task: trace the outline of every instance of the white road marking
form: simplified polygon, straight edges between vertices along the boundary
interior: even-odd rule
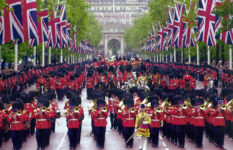
[[[67,131],[66,131],[63,136],[57,148],[57,150],[59,150],[60,149],[65,138],[67,134]]]
[[[167,146],[165,142],[162,142],[162,145],[166,147]]]
[[[162,140],[162,138],[163,137],[159,136],[159,139]]]

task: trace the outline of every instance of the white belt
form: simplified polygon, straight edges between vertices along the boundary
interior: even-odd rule
[[[47,119],[37,119],[37,121],[47,121]]]
[[[156,119],[152,119],[152,121],[161,121],[157,119]]]
[[[102,120],[106,118],[97,118],[98,120]]]
[[[22,123],[19,121],[15,121],[13,122],[11,123],[13,124]]]
[[[134,118],[126,118],[126,120],[134,120]]]
[[[220,119],[224,119],[224,117],[216,117],[214,118]]]
[[[79,119],[69,119],[69,121],[77,121]]]
[[[185,118],[185,116],[175,116],[178,118]]]
[[[196,119],[204,119],[204,117],[193,117]]]

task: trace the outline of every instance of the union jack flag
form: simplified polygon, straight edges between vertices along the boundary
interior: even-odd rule
[[[23,43],[25,40],[24,34],[24,30],[22,17],[22,9],[21,0],[7,0],[6,3],[7,4],[8,4],[10,10],[13,10],[9,12],[10,28],[11,40],[14,40],[15,44],[17,41],[17,44]],[[3,14],[6,15],[8,14]],[[6,10],[5,12],[7,12]]]
[[[174,47],[174,41],[173,43],[174,33],[174,21],[175,9],[174,8],[169,6],[169,12],[168,27],[168,36],[167,43],[168,41],[168,46],[170,46]]]
[[[60,33],[59,35],[60,28],[59,24],[60,22],[60,18],[56,17],[55,14],[56,13],[53,13],[49,22],[49,25],[51,29],[51,34],[52,38],[51,43],[52,43],[52,47],[57,48],[55,47],[59,46],[60,43],[59,43]],[[57,38],[58,36],[59,38]]]
[[[155,41],[155,31],[154,26],[153,24],[152,29],[153,29],[151,37],[152,42],[151,51],[154,52],[155,52],[156,45],[154,44],[156,44]]]
[[[65,3],[61,3],[63,4],[59,5],[58,9],[60,12],[60,46],[61,48],[65,48],[67,45],[67,32],[66,27],[67,23],[66,18],[66,10]]]
[[[71,34],[70,30],[71,26],[69,22],[66,26],[67,38],[67,43],[70,47],[71,43]]]
[[[213,14],[213,10],[215,6],[214,1],[215,0],[199,0],[198,20],[198,27],[197,40],[201,41],[210,46],[216,46],[215,29],[215,15]]]
[[[40,14],[39,12],[38,15],[40,19],[39,23],[38,24],[38,29],[41,30],[40,33],[41,34],[40,37],[40,41],[45,42],[43,41],[48,41],[49,34],[48,23],[48,11],[46,8],[45,10],[41,10]]]
[[[77,49],[77,34],[76,27],[74,27],[73,40],[72,47],[71,45],[71,50],[73,50],[75,52]]]
[[[183,17],[185,16],[183,16],[185,9],[185,5],[177,3],[175,3],[175,9],[174,24],[174,40],[173,38],[174,45],[177,49],[178,48],[182,47],[183,33]]]
[[[48,30],[48,11],[47,9],[43,9],[45,10],[41,10],[38,14],[37,12],[38,22],[37,24],[38,28],[38,32],[39,40],[38,42],[37,38],[31,38],[29,43],[31,44],[29,44],[32,48],[32,46],[36,46],[42,43],[43,42],[48,41],[48,35],[49,37],[48,33],[49,35]]]
[[[7,43],[7,42],[11,41],[11,34],[8,33],[11,33],[10,22],[10,16],[9,18],[10,13],[8,9],[4,8],[3,9],[3,15],[1,15],[0,20],[0,45],[3,44]]]
[[[37,42],[35,43],[40,43],[39,40],[39,31],[37,25],[37,11],[36,0],[21,0],[22,2],[22,15],[24,35],[24,41],[28,41],[29,39],[33,39]]]
[[[46,47],[52,47],[53,45],[53,40],[52,33],[51,26],[48,26],[48,41],[46,43]]]
[[[233,45],[233,28],[228,31],[222,32],[224,33],[216,34],[216,39],[220,39],[224,42],[228,44],[229,44]],[[218,14],[216,14],[215,27],[215,32],[217,33],[221,27],[222,25],[220,20]],[[222,4],[222,0],[216,0],[216,6],[218,6]],[[230,17],[228,16],[227,16],[225,17]],[[232,0],[231,2],[233,2]]]
[[[158,26],[158,30],[159,44],[159,49],[161,50],[165,50],[165,46],[166,42],[165,37],[168,31],[168,28],[164,27],[161,28],[159,24]]]

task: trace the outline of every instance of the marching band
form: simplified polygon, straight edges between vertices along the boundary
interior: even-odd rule
[[[139,142],[139,150],[146,150],[148,141],[156,149],[159,145],[159,133],[164,138],[180,148],[185,147],[185,140],[191,141],[198,148],[203,147],[203,136],[205,132],[209,142],[213,143],[219,148],[223,148],[224,144],[224,136],[226,135],[233,139],[233,96],[232,75],[225,72],[221,74],[214,68],[206,65],[200,66],[181,64],[171,64],[153,63],[149,61],[144,61],[139,58],[132,59],[118,58],[113,57],[107,61],[103,59],[72,65],[65,64],[54,66],[48,66],[44,68],[28,68],[17,75],[12,73],[6,77],[0,79],[0,91],[1,95],[0,106],[0,146],[11,138],[14,150],[19,150],[28,137],[36,133],[37,149],[42,150],[46,149],[50,142],[50,137],[55,131],[56,118],[65,117],[68,131],[67,133],[71,150],[75,150],[80,143],[82,128],[82,122],[84,118],[84,110],[82,104],[83,99],[80,96],[82,89],[87,88],[87,98],[90,102],[88,109],[91,120],[90,125],[92,129],[91,134],[96,141],[96,144],[99,149],[104,149],[106,129],[109,117],[112,132],[117,131],[124,139],[126,148],[133,148],[135,142]],[[65,114],[61,114],[58,105],[58,101],[62,101],[66,97],[65,106]],[[36,83],[36,90],[26,93],[22,90]],[[196,89],[196,81],[197,79],[203,82],[203,89]],[[219,82],[222,86],[221,90],[217,89]],[[218,79],[222,78],[222,84]]]

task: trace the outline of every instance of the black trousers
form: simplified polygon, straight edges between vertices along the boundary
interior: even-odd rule
[[[57,89],[57,92],[58,100],[63,100],[64,94],[64,90],[62,89]]]
[[[98,146],[103,147],[104,147],[105,139],[105,137],[106,127],[95,127],[96,136],[97,144]]]
[[[30,134],[33,135],[34,135],[35,132],[36,120],[37,119],[33,118],[30,123]]]
[[[78,138],[77,143],[80,144],[81,139],[81,135],[82,125],[81,123],[78,129],[79,129],[78,136]]]
[[[76,148],[76,147],[78,143],[78,138],[79,128],[69,128],[68,130],[68,134],[70,145],[70,147],[75,148]]]
[[[213,129],[214,135],[214,142],[215,142],[217,146],[223,146],[224,144],[224,126],[215,126],[213,127],[214,131]]]
[[[13,149],[16,150],[20,150],[22,146],[23,138],[23,134],[22,136],[23,131],[21,130],[17,131],[10,131],[11,135],[11,137],[13,145]]]
[[[226,120],[225,122],[226,124],[225,129],[227,130],[225,130],[227,135],[232,138],[232,131],[231,120]]]
[[[186,126],[184,125],[176,125],[176,133],[177,139],[179,146],[184,146],[185,144],[185,130]]]
[[[92,94],[93,88],[87,88],[87,99],[92,99]]]
[[[122,124],[122,120],[121,119],[117,119],[118,133],[121,134],[122,134],[123,127]]]
[[[128,143],[125,144],[128,146],[133,146],[134,138],[131,138],[128,142],[126,141],[134,134],[134,129],[136,128],[132,127],[124,127],[123,134],[124,134],[125,142],[126,142]]]
[[[198,146],[202,146],[203,144],[203,139],[204,127],[200,127],[196,126],[194,127],[195,139],[195,144]]]
[[[51,129],[37,129],[36,132],[36,136],[37,144],[38,148],[42,148],[43,149],[47,146],[48,142],[48,138],[50,137],[49,133],[50,135],[49,130]]]
[[[3,135],[3,130],[0,126],[0,148],[2,145],[3,141],[3,137],[4,133]]]
[[[150,128],[150,136],[152,141],[152,145],[154,146],[158,146],[159,136],[159,129],[161,128]]]
[[[111,112],[110,115],[111,128],[112,128],[116,129],[117,127],[117,121],[116,114],[115,114]]]

